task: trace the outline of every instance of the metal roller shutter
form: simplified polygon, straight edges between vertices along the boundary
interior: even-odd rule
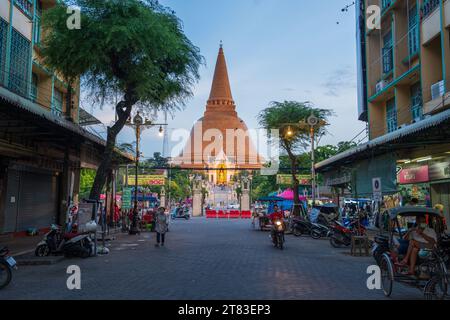
[[[20,184],[20,195],[18,207],[17,229],[20,231],[26,230],[31,227],[36,228],[41,228],[46,227],[54,223],[57,215],[58,190],[57,185],[57,177],[50,174],[35,173],[27,172],[22,172]]]

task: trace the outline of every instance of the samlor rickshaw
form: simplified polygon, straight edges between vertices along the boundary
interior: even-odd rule
[[[399,283],[422,290],[426,299],[431,300],[437,299],[439,300],[444,299],[447,295],[448,280],[447,275],[447,269],[443,259],[442,252],[438,247],[441,234],[443,221],[438,211],[421,207],[401,207],[392,209],[387,212],[389,220],[388,227],[389,236],[387,237],[385,246],[386,250],[380,257],[378,261],[381,272],[381,283],[385,296],[390,297],[393,291],[393,286],[394,282]],[[427,226],[435,231],[437,238],[436,245],[432,248],[421,248],[418,255],[414,274],[410,274],[409,265],[401,264],[407,253],[410,243],[410,234],[416,231],[407,232],[418,227],[416,222],[419,217],[423,217]]]

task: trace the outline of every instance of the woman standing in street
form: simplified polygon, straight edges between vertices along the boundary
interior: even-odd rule
[[[168,229],[168,218],[166,214],[165,213],[165,208],[161,207],[162,208],[159,208],[156,214],[156,226],[155,230],[157,234],[157,242],[154,247],[157,247],[164,246],[165,240],[165,234],[167,233]]]

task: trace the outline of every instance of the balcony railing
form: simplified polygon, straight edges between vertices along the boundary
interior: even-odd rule
[[[30,17],[32,17],[32,9],[33,3],[32,5],[32,0],[15,0],[15,2],[16,6],[20,8],[24,13]]]
[[[435,9],[439,7],[440,3],[440,0],[425,0],[422,7],[422,18],[424,19],[430,15]]]
[[[409,55],[410,57],[415,55],[419,50],[419,29],[418,25],[414,25],[409,31],[409,41],[408,39]]]

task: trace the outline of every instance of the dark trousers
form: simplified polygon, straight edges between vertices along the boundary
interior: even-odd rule
[[[157,233],[157,242],[158,244],[163,243],[164,245],[165,239],[165,234]]]

